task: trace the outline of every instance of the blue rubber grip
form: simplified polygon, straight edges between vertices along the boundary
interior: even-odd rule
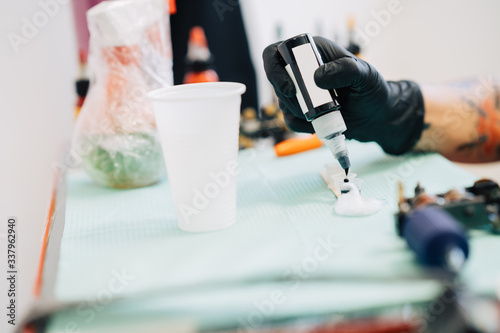
[[[403,225],[402,235],[406,239],[409,246],[415,253],[419,261],[426,265],[446,267],[446,254],[447,250],[453,247],[457,247],[462,250],[466,259],[469,254],[469,245],[465,234],[461,226],[452,216],[445,211],[435,207],[430,206],[416,210],[407,217]]]

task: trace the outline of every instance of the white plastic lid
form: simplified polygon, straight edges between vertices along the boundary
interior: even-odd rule
[[[150,26],[162,17],[166,11],[166,4],[164,0],[116,0],[112,1],[104,1],[93,7],[87,11],[87,18],[89,30],[92,37],[99,39],[105,46],[121,46],[134,45],[140,42],[144,29]]]
[[[344,132],[347,128],[340,111],[333,111],[316,118],[312,121],[312,125],[316,133],[321,140],[325,139],[334,135],[335,134],[340,134]]]

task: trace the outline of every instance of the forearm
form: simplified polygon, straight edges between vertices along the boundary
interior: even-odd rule
[[[419,151],[435,151],[453,161],[464,162],[487,162],[500,160],[500,82],[494,80],[490,77],[483,77],[477,80],[453,84],[431,85],[421,87],[425,105],[424,131],[414,150]]]

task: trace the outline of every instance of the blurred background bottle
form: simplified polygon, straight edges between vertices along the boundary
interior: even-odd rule
[[[188,49],[186,57],[186,69],[187,71],[184,77],[184,83],[187,84],[191,83],[214,82],[218,82],[219,78],[214,68],[214,58],[209,49],[203,28],[199,26],[196,26],[192,28],[191,27],[188,44]]]

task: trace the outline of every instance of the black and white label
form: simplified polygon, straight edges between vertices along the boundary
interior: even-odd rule
[[[318,61],[310,43],[305,43],[307,44],[300,45],[292,49],[293,54],[309,96],[313,106],[315,108],[328,103],[332,102],[332,98],[328,90],[319,88],[315,83],[314,78],[314,74],[319,65]],[[302,109],[304,113],[308,112],[303,107]]]

